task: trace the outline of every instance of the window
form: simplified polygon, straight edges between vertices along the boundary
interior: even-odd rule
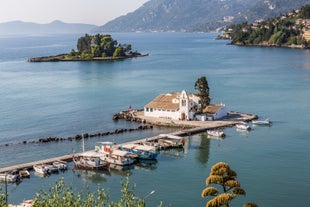
[[[186,100],[182,100],[182,106],[186,106]]]

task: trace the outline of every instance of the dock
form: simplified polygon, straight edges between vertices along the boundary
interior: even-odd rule
[[[143,119],[146,124],[150,124],[164,126],[177,127],[181,129],[177,131],[169,134],[182,137],[202,133],[207,131],[207,130],[220,128],[231,127],[242,121],[249,121],[257,119],[257,115],[245,114],[240,113],[236,112],[230,112],[229,116],[225,118],[220,120],[210,121],[188,121],[174,120],[162,118],[145,117],[140,113],[135,113],[135,116],[141,119]],[[0,168],[0,173],[9,172],[13,170],[17,170],[26,168],[29,169],[33,169],[33,165],[51,163],[55,161],[68,161],[68,162],[72,161],[73,154],[65,155],[48,159],[41,160],[32,162],[24,163],[11,166]],[[158,138],[158,136],[152,136],[154,137],[149,137],[129,142],[123,143],[124,144],[134,144],[141,143],[154,140]]]

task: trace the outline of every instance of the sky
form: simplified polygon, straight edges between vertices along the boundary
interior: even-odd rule
[[[55,20],[60,20],[66,23],[79,23],[94,24],[100,26],[117,17],[124,15],[137,9],[149,0],[0,0],[0,23],[20,20],[26,22],[43,23],[41,24],[49,23]]]

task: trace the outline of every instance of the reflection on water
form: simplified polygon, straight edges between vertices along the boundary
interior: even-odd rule
[[[107,180],[106,176],[111,176],[109,170],[87,170],[77,169],[73,169],[72,171],[75,176],[79,178],[82,182],[86,182],[90,181],[93,183],[97,183],[106,182]]]
[[[157,160],[155,159],[153,160],[141,160],[137,163],[135,165],[135,169],[144,170],[153,170],[157,169]]]
[[[201,140],[200,146],[200,150],[198,150],[198,157],[197,157],[199,162],[202,164],[207,164],[209,157],[210,143],[210,139],[207,138],[209,138],[206,133],[202,133],[204,134],[200,134]]]

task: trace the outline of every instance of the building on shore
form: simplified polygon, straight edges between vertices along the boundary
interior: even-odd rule
[[[154,99],[146,105],[144,107],[144,116],[173,119],[176,120],[200,120],[202,121],[219,119],[227,115],[228,112],[224,104],[216,105],[210,105],[203,110],[203,113],[197,114],[201,107],[201,100],[197,95],[193,94],[189,94],[184,90],[180,92],[174,92],[166,94],[161,94]]]

